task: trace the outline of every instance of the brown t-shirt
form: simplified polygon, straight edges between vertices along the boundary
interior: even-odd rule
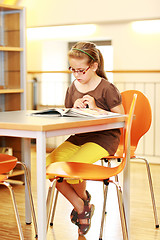
[[[74,104],[74,103],[78,98],[82,98],[83,96],[87,94],[93,97],[94,97],[96,105],[100,108],[109,111],[114,107],[121,104],[122,100],[121,95],[117,88],[111,83],[105,79],[101,79],[101,81],[99,84],[94,90],[84,93],[79,92],[75,86],[74,81],[67,90],[66,94],[65,103],[65,107],[68,108],[72,108]],[[120,136],[120,130],[118,129],[114,129],[112,130],[108,130],[92,132],[79,134],[72,135],[66,140],[74,144],[79,146],[87,142],[93,142],[100,145],[108,151],[110,155],[114,155],[116,151],[119,144]]]

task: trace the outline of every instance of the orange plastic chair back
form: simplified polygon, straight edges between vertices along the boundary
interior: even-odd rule
[[[152,119],[152,115],[151,108],[150,104],[146,96],[141,92],[137,90],[128,90],[121,93],[122,97],[122,103],[124,107],[125,113],[126,114],[128,114],[133,97],[134,94],[137,94],[137,99],[134,114],[135,114],[135,118],[133,120],[131,131],[131,152],[133,149],[133,153],[136,150],[138,143],[141,137],[149,130],[151,123]],[[120,145],[119,147],[120,149],[122,144],[123,146],[123,132],[121,132],[122,134],[121,133]],[[119,153],[115,154],[118,155],[118,154]]]
[[[131,100],[129,108],[127,114],[128,114],[128,118],[126,122],[126,125],[124,130],[125,134],[124,144],[123,153],[123,157],[122,162],[117,168],[121,166],[123,168],[124,168],[127,160],[127,151],[129,150],[130,144],[131,134],[131,130],[133,126],[133,117],[135,113],[135,109],[137,105],[137,93],[134,93],[131,97],[131,99],[129,100]]]

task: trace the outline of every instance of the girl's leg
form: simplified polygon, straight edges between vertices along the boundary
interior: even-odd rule
[[[85,185],[86,187],[85,181],[78,183],[80,184],[75,184],[74,188],[71,186],[74,186],[70,184],[65,181],[64,181],[60,183],[57,182],[57,186],[56,186],[58,190],[59,191],[65,196],[74,207],[74,208],[77,213],[77,217],[76,224],[78,225],[79,229],[78,231],[80,235],[83,235],[87,233],[90,227],[91,222],[90,220],[93,214],[94,210],[94,205],[88,204],[85,207],[84,202],[80,196],[78,196],[74,189],[75,188],[77,192],[79,192],[82,197],[82,192],[85,193]]]
[[[107,151],[103,148],[95,143],[90,143],[90,142],[83,145],[70,157],[69,161],[72,162],[76,162],[93,163],[97,161],[103,157],[109,155]],[[72,210],[71,215],[71,221],[77,225],[79,226],[79,234],[86,234],[86,233],[89,229],[91,221],[90,221],[94,211],[94,205],[89,204],[89,200],[85,207],[83,202],[84,209],[83,207],[83,213],[79,212],[80,208],[79,207],[79,211],[75,204],[74,206],[74,210]],[[88,200],[88,197],[86,193],[86,183],[85,181],[81,182],[79,182],[79,184],[72,183],[72,181],[68,181],[68,183],[72,184],[72,188],[74,189],[77,194],[77,200],[79,197],[84,200],[82,201],[87,200]],[[87,212],[87,215],[84,214]],[[76,202],[76,197],[75,200]]]
[[[90,163],[94,163],[100,159],[105,156],[108,156],[109,154],[104,148],[95,143],[89,142],[88,143],[81,145],[75,152],[68,160],[70,162],[75,162]],[[86,193],[86,182],[84,181],[79,181],[78,185],[77,182],[75,184],[74,180],[68,180],[67,182],[71,184],[73,188],[79,197],[84,200],[87,200],[88,197]]]
[[[47,161],[47,165],[51,163],[52,162],[62,161],[75,162],[93,163],[97,161],[101,158],[105,156],[109,155],[107,151],[100,146],[94,143],[87,143],[81,146],[77,146],[68,142],[66,142],[61,145],[48,156]],[[87,200],[86,189],[86,182],[84,181],[80,181],[79,179],[78,183],[73,180],[68,180],[66,181],[68,182],[64,181],[61,183],[57,183],[57,188],[69,201],[77,212],[78,216],[78,221],[80,234],[83,233],[85,234],[86,229],[89,230],[90,221],[88,219],[88,214],[85,218],[86,209],[89,215],[89,218],[91,218],[91,214],[93,205],[87,204],[87,206],[84,205],[84,200]]]
[[[87,199],[86,192],[86,186],[85,181],[81,182],[78,184],[74,184],[72,185],[68,183],[65,181],[64,181],[60,183],[57,182],[57,186],[56,186],[58,190],[59,191],[66,197],[73,206],[78,213],[84,212],[83,211],[84,207],[84,203],[83,199],[85,200]],[[76,188],[76,192],[75,190]]]
[[[86,187],[86,181],[83,181],[78,184],[72,184],[72,187],[79,197],[84,200],[87,200]]]
[[[73,180],[68,183],[69,182],[64,181],[60,183],[57,182],[57,186],[56,186],[58,190],[59,191],[66,197],[76,210],[78,212],[83,210],[84,204],[83,200],[82,199],[86,200],[86,194],[85,190],[86,186],[85,182],[81,182],[79,180],[75,181],[74,182]],[[63,143],[48,155],[46,161],[46,165],[48,165],[54,162],[69,161],[76,153],[80,148],[80,146],[77,146],[67,141]],[[73,186],[75,185],[75,189],[77,189],[77,194]],[[80,182],[80,184],[72,184],[73,183],[78,183]]]
[[[62,161],[67,162],[65,161],[72,162],[76,162],[93,163],[97,161],[101,158],[105,156],[109,155],[107,151],[105,149],[98,145],[94,143],[90,142],[85,144],[81,146],[77,146],[67,141],[63,143],[50,154],[48,155],[47,160],[47,165],[51,163],[52,162],[60,162]],[[82,201],[87,199],[86,190],[86,182],[84,181],[78,181],[78,185],[77,183],[77,179],[76,181],[72,180],[68,180],[67,182],[63,181],[62,183],[57,183],[57,187],[60,192],[69,200],[74,207],[78,212],[82,207]],[[79,208],[78,209],[78,204],[80,204]]]

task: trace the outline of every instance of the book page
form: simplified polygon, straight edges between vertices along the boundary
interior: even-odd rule
[[[95,110],[87,108],[73,108],[69,110],[74,113],[74,114],[88,116],[100,118],[101,117],[103,117],[116,116],[120,114],[116,113],[115,113],[101,109],[97,109]]]
[[[55,108],[49,108],[51,109],[38,110],[32,113],[30,114],[34,116],[49,115],[61,115],[61,112]]]
[[[33,116],[60,116],[77,117],[93,117],[100,118],[111,117],[121,115],[117,113],[115,113],[101,109],[97,109],[95,110],[87,108],[49,108],[51,109],[47,109],[36,111],[30,114]]]

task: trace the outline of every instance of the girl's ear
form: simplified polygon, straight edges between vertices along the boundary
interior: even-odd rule
[[[98,63],[96,62],[95,62],[91,65],[91,69],[96,72],[96,71],[98,67]]]

